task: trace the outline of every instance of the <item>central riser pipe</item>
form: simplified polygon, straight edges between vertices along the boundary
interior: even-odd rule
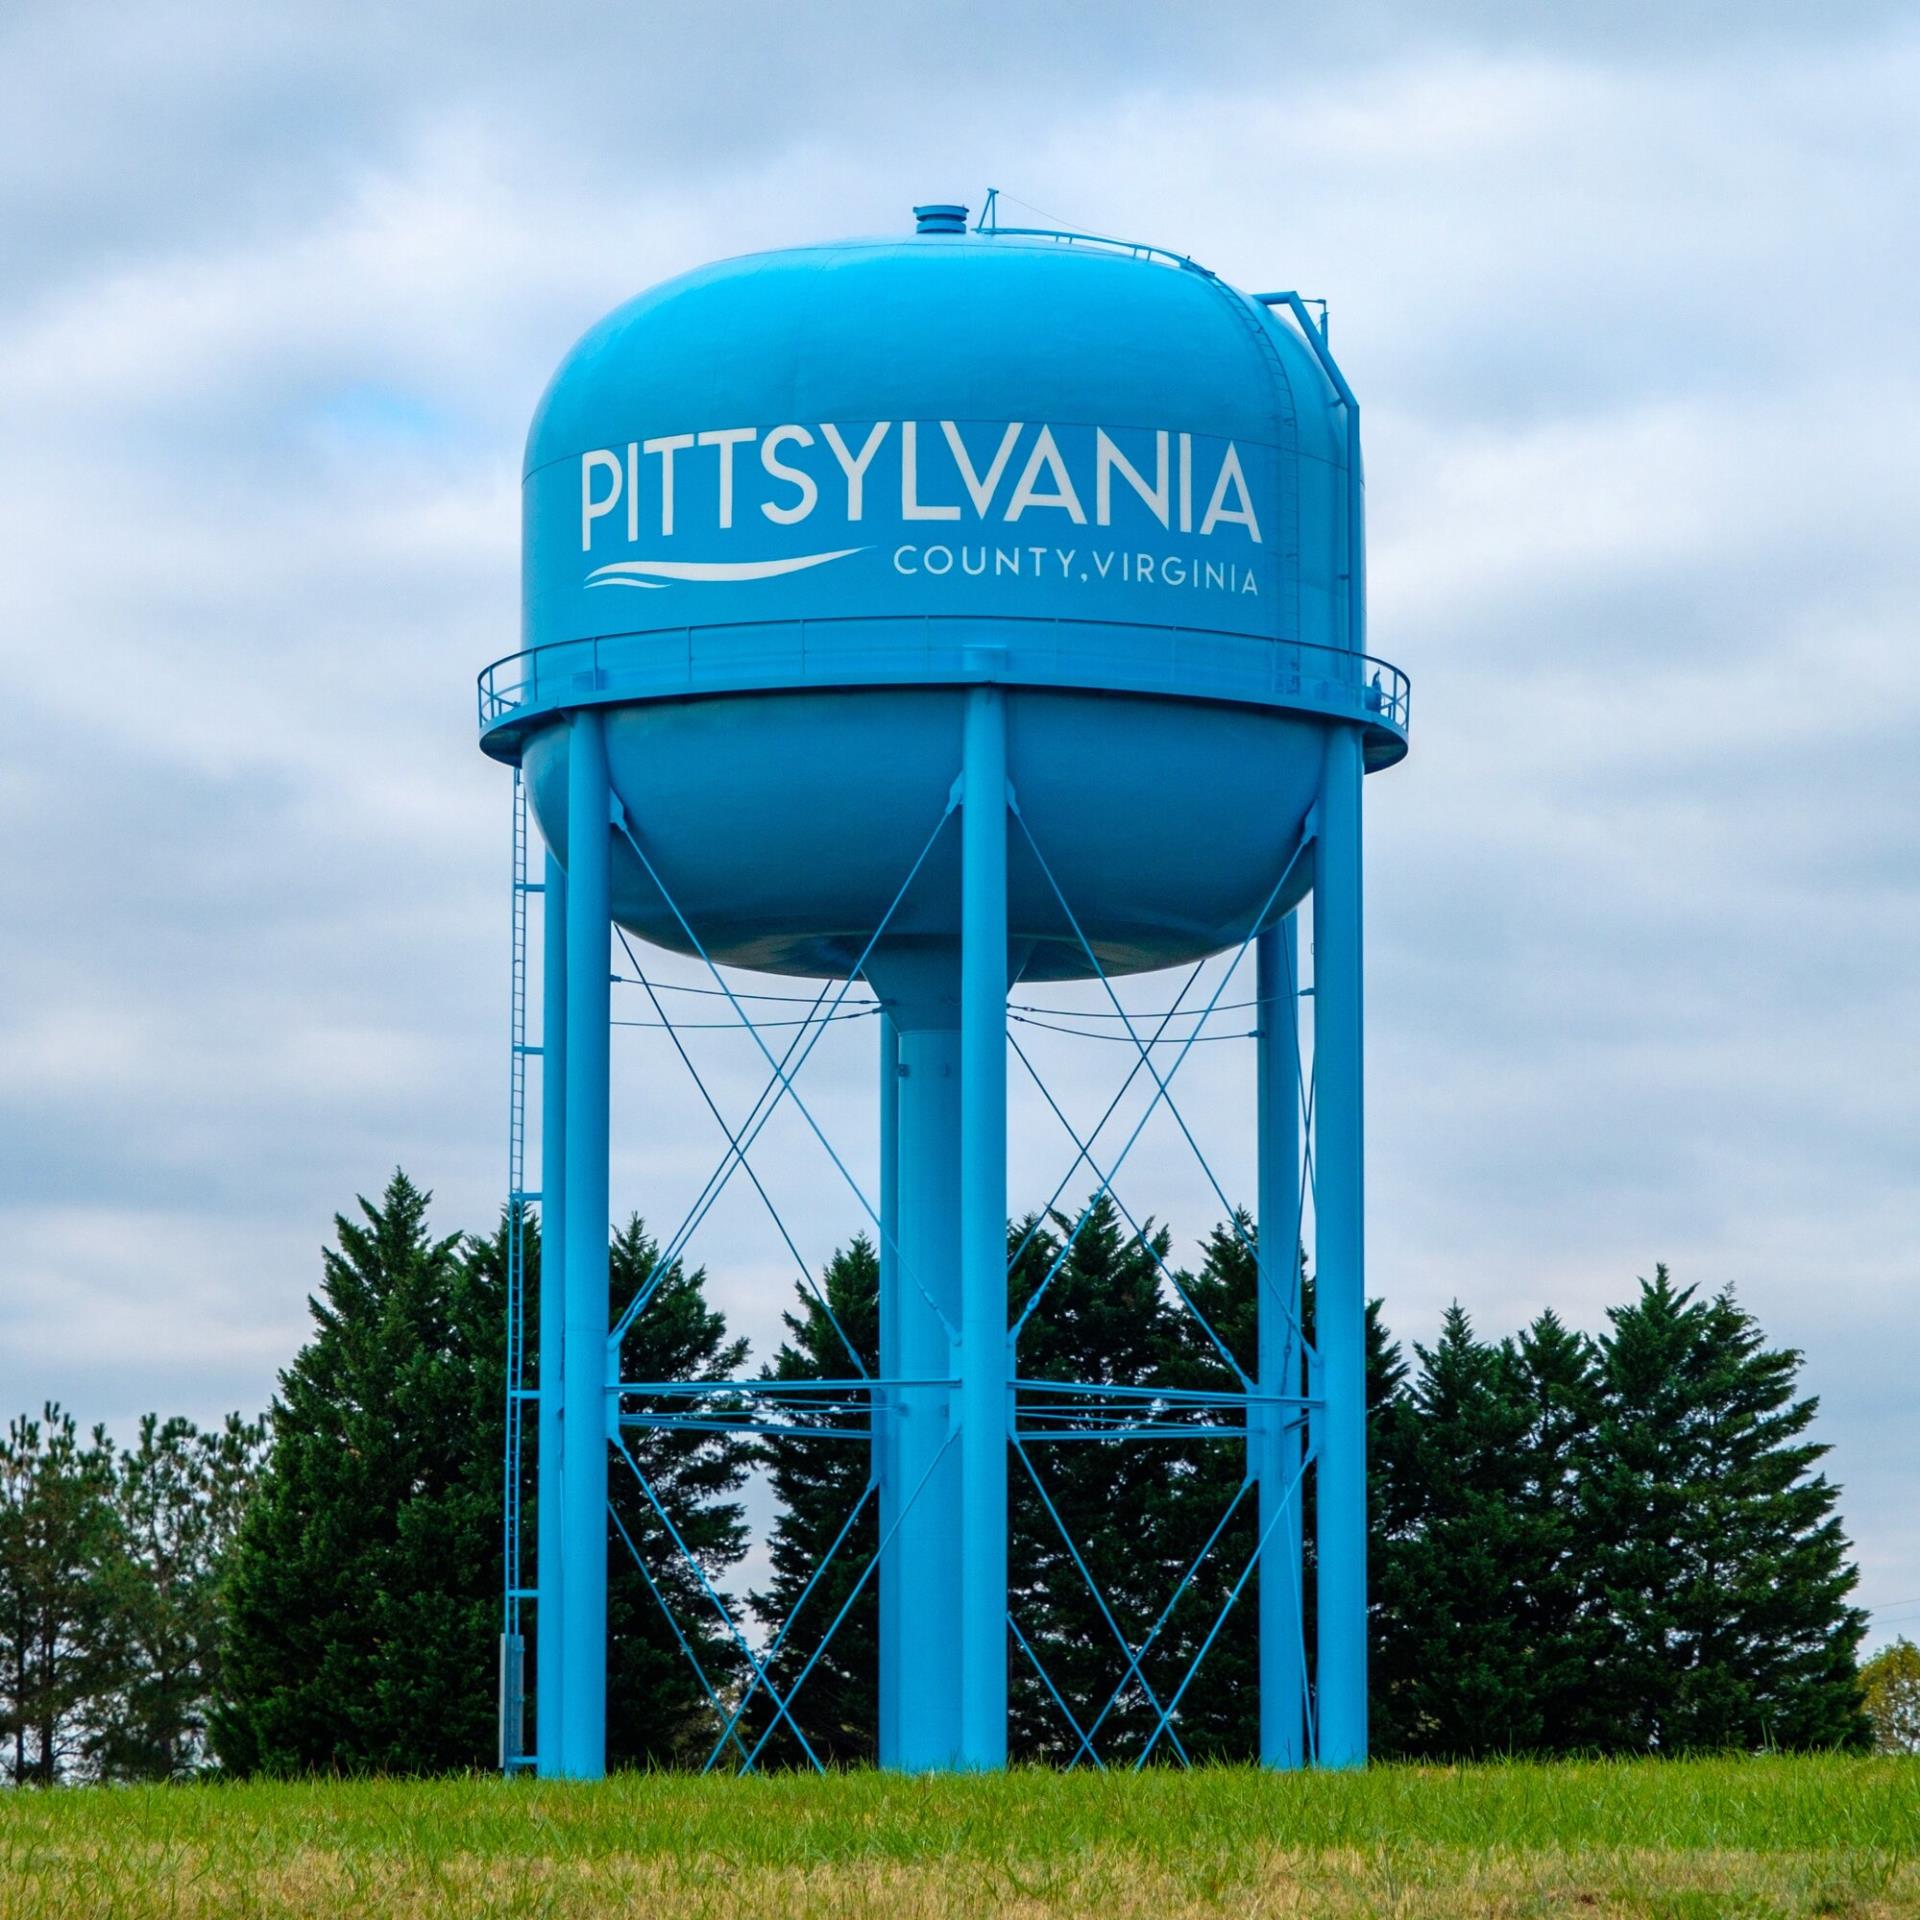
[[[888,1736],[881,1763],[913,1771],[953,1767],[960,1749],[961,1457],[949,1442],[954,1414],[952,1390],[942,1387],[912,1387],[892,1392],[888,1420],[894,1453],[884,1480],[883,1515],[899,1517],[882,1591],[895,1616],[883,1621],[882,1725]],[[898,1034],[895,1258],[888,1263],[889,1294],[881,1309],[897,1360],[896,1379],[943,1381],[953,1376],[956,1358],[948,1328],[959,1325],[960,1034],[954,1027],[912,1027]]]

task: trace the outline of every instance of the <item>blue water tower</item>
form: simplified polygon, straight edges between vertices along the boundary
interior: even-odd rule
[[[902,1768],[996,1768],[1007,1757],[1007,1482],[1022,1400],[1007,1281],[1008,984],[1112,978],[1255,945],[1259,988],[1259,1345],[1243,1394],[1216,1397],[1245,1443],[1259,1510],[1262,1756],[1271,1764],[1357,1765],[1366,1755],[1361,780],[1407,752],[1408,681],[1366,652],[1359,409],[1308,306],[1295,293],[1243,294],[1182,255],[1087,235],[968,224],[964,207],[926,205],[909,233],[732,258],[667,282],[610,313],[564,358],[532,422],[524,475],[524,649],[480,676],[481,745],[516,770],[545,850],[544,931],[541,1378],[512,1399],[537,1408],[538,1568],[525,1577],[511,1492],[505,1692],[513,1694],[522,1606],[532,1608],[538,1679],[533,1753],[508,1724],[504,1759],[587,1778],[605,1766],[607,1493],[623,1407],[608,1278],[610,927],[713,965],[860,985],[881,1003],[881,1369],[844,1385],[870,1412],[881,1539],[881,1762]],[[1318,1321],[1310,1344],[1299,1324],[1300,1168],[1310,1162]],[[1316,1475],[1316,1644],[1302,1645],[1300,1501]],[[1311,1099],[1304,1100],[1295,910],[1312,901]]]

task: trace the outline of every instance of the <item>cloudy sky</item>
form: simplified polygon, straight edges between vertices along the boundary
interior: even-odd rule
[[[1494,1333],[1551,1304],[1590,1328],[1659,1260],[1708,1289],[1732,1282],[1774,1337],[1802,1348],[1880,1634],[1919,1625],[1920,677],[1920,376],[1912,341],[1920,284],[1920,28],[1896,5],[1150,5],[443,7],[27,4],[0,14],[0,616],[9,745],[0,766],[0,1409],[58,1396],[88,1418],[261,1406],[299,1338],[332,1213],[404,1162],[449,1230],[488,1222],[502,1187],[507,783],[473,748],[471,674],[516,644],[517,460],[528,414],[556,358],[589,321],[629,292],[719,253],[906,224],[911,203],[1002,190],[1059,223],[1177,244],[1242,285],[1291,285],[1332,300],[1335,344],[1368,409],[1374,644],[1415,676],[1415,755],[1369,789],[1371,1279],[1403,1336],[1424,1337],[1456,1296]],[[618,1203],[675,1218],[717,1141],[657,1036],[620,1036]],[[736,1323],[764,1346],[793,1270],[750,1208],[729,1205],[696,1242]],[[1219,1047],[1180,1084],[1233,1197],[1251,1196],[1240,1049]],[[1121,1191],[1191,1241],[1218,1211],[1171,1129],[1145,1134]],[[871,1032],[854,1022],[807,1069],[823,1118],[870,1155]],[[858,1223],[793,1131],[779,1173],[810,1259]],[[1071,1111],[1096,1113],[1124,1065],[1062,1042],[1047,1060]],[[1019,1123],[1023,1176],[1059,1157],[1044,1112]],[[719,1038],[708,1065],[736,1093],[749,1066]]]

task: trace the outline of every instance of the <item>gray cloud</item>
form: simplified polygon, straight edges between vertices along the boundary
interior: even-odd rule
[[[1915,404],[1912,110],[1920,43],[1896,8],[1686,7],[1411,9],[1373,4],[1305,23],[1267,7],[934,8],[575,10],[566,36],[524,9],[15,8],[0,31],[0,616],[9,704],[0,992],[0,1404],[59,1393],[88,1415],[260,1403],[297,1338],[330,1214],[401,1161],[438,1191],[445,1224],[484,1224],[500,1192],[504,781],[472,748],[469,675],[514,644],[518,441],[547,371],[580,328],[633,288],[720,252],[902,223],[913,199],[998,184],[1074,224],[1177,242],[1237,280],[1329,294],[1336,342],[1368,405],[1375,646],[1416,675],[1415,757],[1369,790],[1373,1268],[1396,1328],[1419,1337],[1456,1294],[1493,1330],[1551,1301],[1589,1326],[1659,1257],[1707,1287],[1733,1281],[1773,1333],[1804,1347],[1876,1604],[1920,1594],[1911,1364],[1920,927]],[[670,1221],[721,1145],[654,1034],[621,1035],[619,1193]],[[792,1262],[751,1205],[731,1204],[696,1243],[740,1325],[765,1344]],[[1251,1193],[1247,1062],[1202,1048],[1178,1084],[1234,1198]],[[769,1178],[814,1258],[859,1221],[792,1115],[769,1136]],[[1164,1116],[1146,1131],[1120,1190],[1194,1239],[1218,1207]],[[856,1023],[821,1048],[808,1097],[857,1161],[870,1150],[870,1037]],[[1097,1114],[1124,1060],[1040,1038],[1072,1116]],[[1041,1199],[1065,1136],[1038,1108],[1016,1122],[1016,1163]],[[754,1059],[720,1034],[699,1042],[732,1111],[752,1097]]]

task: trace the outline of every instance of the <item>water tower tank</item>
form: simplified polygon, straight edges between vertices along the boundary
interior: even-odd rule
[[[1307,308],[1293,295],[1248,296],[1181,256],[1081,236],[965,227],[964,209],[931,206],[903,234],[726,259],[655,287],[607,315],[564,358],[536,412],[524,459],[524,649],[481,676],[482,746],[522,769],[569,942],[546,1048],[565,1099],[546,1140],[549,1242],[564,1212],[568,1377],[543,1394],[542,1418],[600,1419],[605,1343],[605,925],[723,965],[834,979],[858,970],[884,1004],[900,1098],[890,1249],[914,1277],[893,1306],[900,1365],[954,1383],[934,1406],[903,1391],[888,1403],[906,1436],[895,1474],[920,1475],[940,1434],[965,1429],[944,1483],[930,1488],[882,1582],[929,1653],[889,1683],[914,1729],[894,1742],[904,1764],[992,1764],[1004,1703],[1005,1314],[1004,1005],[1008,985],[1168,967],[1277,933],[1310,889],[1329,906],[1319,954],[1320,1151],[1323,1294],[1322,1507],[1355,1496],[1358,1328],[1328,1325],[1359,1279],[1359,777],[1406,753],[1407,683],[1365,653],[1357,408]],[[558,1557],[540,1573],[540,1660],[592,1669],[592,1573]],[[572,1736],[541,1730],[547,1771],[592,1771],[593,1704],[568,1681]],[[1337,1638],[1321,1683],[1339,1696],[1356,1595],[1322,1593]],[[604,1496],[605,1457],[552,1504],[585,1517]]]

